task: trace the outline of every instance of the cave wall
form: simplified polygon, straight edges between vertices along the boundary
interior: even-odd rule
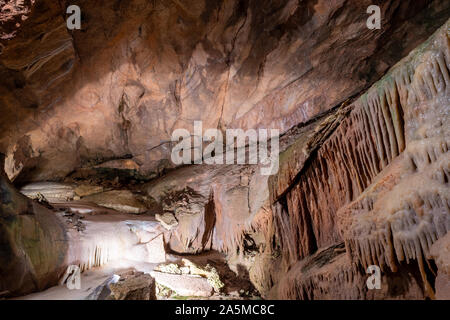
[[[70,32],[65,28],[64,1],[24,1],[16,12],[0,15],[0,109],[0,152],[6,153],[6,174],[16,182],[62,179],[75,170],[94,164],[108,165],[109,160],[128,158],[145,179],[157,177],[141,189],[163,209],[174,214],[180,226],[164,235],[167,248],[177,253],[197,253],[213,249],[229,254],[230,263],[244,264],[253,283],[265,297],[296,299],[376,299],[442,297],[448,273],[442,241],[449,228],[448,179],[449,166],[448,147],[449,69],[448,22],[416,50],[410,51],[428,38],[450,15],[447,1],[385,1],[381,4],[384,27],[379,31],[368,30],[361,15],[372,1],[197,1],[193,4],[186,1],[74,1],[83,11],[82,30]],[[203,128],[278,128],[282,131],[279,173],[269,179],[259,175],[259,166],[188,166],[170,171],[170,135],[175,128],[191,128],[194,120],[203,120]],[[19,248],[8,258],[13,265],[3,267],[1,275],[26,265],[25,277],[14,289],[16,293],[41,289],[55,282],[65,263],[55,258],[67,253],[67,248],[55,247],[64,231],[52,235],[49,228],[59,229],[57,221],[40,223],[49,213],[27,214],[46,210],[19,196],[3,175],[1,220],[5,246]],[[365,267],[371,263],[382,266],[384,292],[367,291]],[[23,262],[34,253],[22,253],[29,235],[38,252],[50,248],[52,268],[43,261]],[[26,226],[15,241],[9,218],[38,226],[32,230]],[[20,197],[13,202],[25,207],[9,215],[8,196]],[[11,288],[5,277],[2,286]]]
[[[157,176],[165,168],[174,166],[169,162],[171,133],[177,128],[192,129],[193,120],[203,120],[203,128],[277,128],[284,132],[297,123],[304,122],[337,105],[374,82],[392,65],[426,38],[444,21],[449,9],[447,1],[385,1],[381,3],[383,26],[382,30],[369,30],[366,26],[366,10],[372,1],[301,1],[291,0],[269,1],[244,0],[222,1],[217,0],[185,1],[71,1],[82,10],[82,30],[69,31],[64,26],[66,1],[37,0],[24,2],[0,21],[3,35],[0,59],[2,117],[0,121],[1,134],[0,139],[1,151],[7,155],[6,170],[9,177],[16,182],[59,179],[81,166],[129,156],[137,163],[140,173],[148,177]],[[16,20],[24,20],[19,24],[12,24]]]
[[[0,292],[4,295],[19,295],[42,290],[57,283],[67,266],[66,257],[68,246],[66,228],[63,223],[56,217],[54,212],[29,199],[17,191],[10,182],[3,169],[0,170]],[[4,165],[5,156],[0,153],[0,165]]]
[[[450,227],[448,188],[450,157],[448,152],[449,134],[448,129],[450,52],[449,47],[449,20],[433,36],[394,66],[386,75],[351,105],[342,107],[347,115],[332,134],[303,164],[297,175],[282,173],[270,179],[276,232],[280,245],[284,264],[291,270],[289,277],[281,281],[280,294],[284,297],[298,298],[309,294],[313,297],[301,271],[303,260],[323,249],[344,242],[346,254],[351,258],[346,262],[339,262],[353,277],[358,276],[370,265],[378,265],[384,272],[405,273],[405,265],[416,266],[422,282],[420,286],[425,296],[433,298],[434,294],[429,273],[435,272],[430,249],[435,242],[446,235]],[[299,161],[295,153],[288,149],[282,159],[292,165],[282,167],[298,168]],[[337,290],[333,297],[344,298],[345,290]],[[313,284],[320,286],[324,280],[318,277]],[[292,277],[302,281],[301,285],[292,281]],[[361,292],[354,297],[368,297]],[[308,143],[302,142],[301,146],[307,149]]]

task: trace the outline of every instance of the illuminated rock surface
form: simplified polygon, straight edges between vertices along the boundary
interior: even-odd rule
[[[301,169],[300,173],[286,189],[277,177],[273,179],[272,195],[275,202],[275,221],[280,241],[283,259],[288,265],[307,257],[320,249],[342,241],[351,260],[347,262],[349,270],[351,264],[364,270],[370,265],[376,265],[386,272],[405,273],[404,264],[416,265],[421,276],[423,289],[426,296],[434,298],[434,291],[429,281],[429,274],[435,272],[435,268],[431,262],[430,249],[435,241],[445,236],[450,228],[449,193],[448,183],[450,159],[448,145],[450,140],[449,127],[449,69],[450,53],[448,43],[449,21],[422,46],[412,52],[395,66],[378,82],[350,106],[351,111],[332,134],[309,160],[309,164]],[[296,290],[309,290],[291,281],[285,285],[300,286]],[[287,154],[286,161],[296,161],[294,156]],[[282,292],[296,294],[292,289]]]
[[[17,27],[6,15],[0,21],[4,34],[15,34],[8,40],[3,40],[0,61],[2,115],[0,125],[5,134],[0,137],[0,151],[7,154],[7,173],[11,179],[42,181],[62,178],[82,165],[102,163],[131,156],[143,176],[152,177],[170,165],[170,135],[177,127],[192,130],[193,120],[202,120],[204,128],[279,128],[283,133],[294,125],[306,121],[339,104],[380,78],[386,70],[423,41],[448,18],[448,4],[444,1],[387,1],[382,5],[383,29],[379,31],[369,30],[366,26],[368,1],[336,1],[331,5],[326,1],[309,0],[301,3],[293,0],[273,1],[204,0],[190,1],[134,0],[120,3],[110,2],[100,4],[88,0],[76,1],[83,13],[82,29],[68,32],[63,18],[66,1],[26,1],[12,18],[18,20],[25,14],[28,18]]]
[[[196,297],[208,297],[212,296],[213,292],[213,288],[206,279],[199,276],[185,275],[180,275],[164,273],[158,272],[156,271],[151,273],[157,283],[166,287],[176,292],[179,296]]]
[[[0,297],[90,299],[154,299],[153,279],[183,296],[211,298],[340,299],[448,299],[450,275],[448,241],[450,225],[449,196],[450,25],[448,1],[383,1],[381,30],[368,30],[366,10],[371,1],[242,1],[238,0],[160,1],[78,1],[83,14],[82,30],[68,31],[64,19],[65,0],[0,1],[0,229]],[[179,167],[170,162],[172,132],[180,127],[191,131],[194,121],[203,120],[203,128],[280,129],[280,170],[271,177],[261,175],[261,165],[190,165]],[[202,274],[167,274],[153,269],[161,262],[179,263],[186,255],[204,270],[212,262],[224,287],[220,295]],[[81,268],[83,294],[71,293],[58,282],[71,264]],[[366,283],[370,264],[381,267],[381,290],[369,290]],[[124,282],[110,282],[119,274],[123,275]]]

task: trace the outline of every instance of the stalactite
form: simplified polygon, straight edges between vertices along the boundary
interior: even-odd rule
[[[421,54],[410,55],[406,65],[401,65],[390,74],[396,84],[389,91],[397,90],[404,94],[398,94],[405,103],[404,114],[405,130],[407,134],[405,150],[396,162],[385,168],[378,176],[375,183],[353,202],[341,208],[337,214],[339,218],[341,230],[349,252],[355,262],[366,266],[372,264],[387,266],[393,271],[397,270],[399,263],[415,261],[419,267],[427,296],[433,297],[434,293],[427,279],[425,263],[430,259],[430,247],[450,230],[450,202],[448,181],[450,164],[450,156],[447,149],[450,139],[448,107],[449,85],[449,64],[448,31],[433,39],[433,48]],[[405,76],[408,72],[412,76]]]
[[[421,273],[425,290],[430,298],[434,295],[425,273],[430,248],[434,242],[445,235],[450,228],[450,210],[449,186],[450,156],[447,149],[450,141],[449,121],[450,59],[448,21],[425,45],[414,51],[390,71],[351,106],[352,110],[330,137],[307,162],[299,174],[299,178],[286,193],[275,199],[274,208],[275,224],[279,233],[284,259],[291,264],[312,255],[316,250],[344,240],[347,252],[353,264],[365,267],[374,264],[385,270],[397,271],[401,263],[415,261]]]

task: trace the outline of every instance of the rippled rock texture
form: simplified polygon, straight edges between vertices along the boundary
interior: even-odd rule
[[[312,255],[320,249],[344,241],[348,257],[347,268],[359,268],[363,273],[369,265],[378,265],[384,272],[405,273],[405,266],[416,265],[421,276],[421,285],[426,296],[433,298],[434,293],[429,275],[435,273],[435,266],[429,250],[435,241],[445,236],[450,228],[449,195],[449,176],[450,156],[448,152],[450,138],[449,125],[450,68],[449,27],[448,21],[439,31],[390,70],[386,75],[350,106],[342,107],[350,110],[345,118],[331,135],[308,159],[299,170],[299,158],[293,150],[288,150],[285,157],[289,169],[271,180],[271,195],[274,201],[274,217],[284,261],[287,265],[291,265]],[[304,297],[307,284],[299,285],[292,280],[284,285],[298,287],[283,292],[290,292],[293,298]],[[299,173],[295,177],[288,172],[292,167]],[[308,143],[299,144],[305,147],[299,150],[307,150]],[[304,276],[297,272],[298,282]],[[353,276],[358,275],[358,271],[352,271]]]
[[[228,254],[228,267],[253,285],[264,297],[294,299],[417,299],[447,297],[449,206],[449,117],[450,101],[449,2],[440,0],[388,0],[381,3],[382,29],[368,30],[366,9],[373,1],[283,0],[189,0],[70,1],[82,10],[82,30],[68,31],[65,20],[66,1],[0,1],[0,153],[7,156],[0,169],[0,293],[14,296],[36,291],[55,285],[69,263],[77,264],[84,271],[113,259],[164,262],[166,250],[178,254],[198,254],[212,249]],[[170,162],[172,132],[180,127],[191,131],[195,120],[203,120],[203,128],[279,129],[282,134],[280,141],[280,169],[274,177],[261,176],[259,165],[196,165],[176,167]],[[382,269],[382,291],[368,290],[366,268],[374,264]],[[42,200],[40,189],[62,202],[45,207],[25,197],[14,188],[30,182],[38,183],[24,188],[24,193]],[[57,209],[69,210],[69,215],[58,213]],[[112,209],[132,212],[119,214]],[[80,223],[79,214],[88,217]]]
[[[139,173],[147,177],[158,175],[165,168],[173,166],[170,162],[170,138],[173,130],[181,127],[192,131],[193,120],[203,120],[203,128],[279,128],[282,132],[339,104],[377,80],[391,66],[426,38],[445,21],[449,10],[446,1],[385,1],[382,6],[383,29],[374,31],[366,28],[366,10],[372,1],[279,0],[275,1],[244,0],[152,1],[143,0],[121,1],[63,1],[37,0],[22,2],[0,20],[4,34],[14,34],[3,41],[0,62],[2,116],[0,120],[2,131],[0,138],[1,151],[7,155],[7,173],[11,179],[40,181],[64,177],[78,167],[128,156],[137,164]],[[64,19],[65,9],[70,3],[79,5],[82,12],[82,30],[67,31]],[[29,18],[12,26],[8,19],[22,20],[23,15]],[[7,1],[9,5],[20,1]]]

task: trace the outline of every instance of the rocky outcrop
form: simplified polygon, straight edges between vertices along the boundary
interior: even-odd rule
[[[154,278],[147,274],[132,269],[118,272],[120,274],[115,274],[109,278],[103,283],[92,291],[86,298],[86,300],[156,300],[156,291]]]
[[[161,211],[171,214],[177,220],[177,225],[170,228],[168,244],[171,250],[180,253],[198,253],[206,250],[213,249],[224,252],[234,252],[243,246],[245,233],[257,228],[264,219],[269,195],[267,185],[268,176],[261,176],[258,165],[244,165],[240,166],[228,165],[221,166],[217,165],[213,166],[199,165],[178,169],[167,174],[163,177],[155,180],[144,186],[148,196],[158,203]]]
[[[92,202],[100,206],[116,210],[116,211],[129,213],[140,214],[145,212],[149,209],[145,202],[145,199],[134,194],[128,190],[113,190],[104,192],[86,196],[82,199],[85,201]]]
[[[422,280],[422,287],[426,296],[434,297],[434,291],[429,281],[429,274],[435,272],[431,262],[430,248],[435,241],[445,236],[450,227],[450,218],[448,193],[449,139],[448,126],[449,66],[450,56],[448,44],[448,22],[425,43],[400,62],[367,92],[349,106],[342,106],[351,110],[331,135],[314,153],[309,154],[308,141],[300,140],[284,153],[284,158],[286,171],[271,179],[271,195],[274,202],[274,214],[276,233],[279,239],[284,262],[289,266],[308,258],[322,248],[344,241],[347,254],[352,259],[343,264],[349,270],[360,265],[363,271],[370,265],[376,265],[386,272],[405,272],[404,264],[414,262]],[[285,298],[288,291],[295,297],[312,297],[320,279],[312,280],[310,290],[304,282],[306,275],[298,270],[298,266],[290,274],[300,282],[296,291],[282,290]],[[313,136],[320,136],[330,121],[319,119]],[[339,119],[339,111],[333,117]],[[296,153],[304,153],[299,158]],[[288,284],[293,281],[283,280]]]
[[[448,189],[449,167],[449,68],[449,1],[432,0],[414,1],[387,0],[381,4],[382,30],[371,30],[366,26],[368,1],[283,0],[109,1],[101,4],[85,0],[74,1],[82,10],[82,30],[68,31],[64,18],[67,1],[0,1],[0,156],[0,293],[15,296],[54,286],[69,265],[79,266],[82,272],[117,260],[147,265],[166,261],[166,251],[184,255],[216,250],[227,254],[229,270],[252,282],[250,292],[256,287],[264,297],[294,299],[403,299],[446,298],[448,293],[447,242],[450,225]],[[180,127],[191,131],[194,121],[203,121],[203,128],[280,129],[280,171],[270,178],[260,173],[260,165],[188,165],[180,167],[170,162],[172,132]],[[212,296],[214,287],[203,272],[189,265],[189,273],[171,274],[155,271],[158,292],[168,288],[185,296]],[[152,279],[147,275],[131,274],[124,283],[105,282],[92,298],[113,294],[114,299],[153,299]],[[379,266],[383,272],[381,291],[368,290],[366,269],[371,265]],[[23,188],[19,194],[10,181]]]
[[[120,279],[116,282],[109,284],[109,288],[111,293],[107,300],[156,300],[155,291],[155,279],[149,275],[141,272],[130,271],[120,274]]]

